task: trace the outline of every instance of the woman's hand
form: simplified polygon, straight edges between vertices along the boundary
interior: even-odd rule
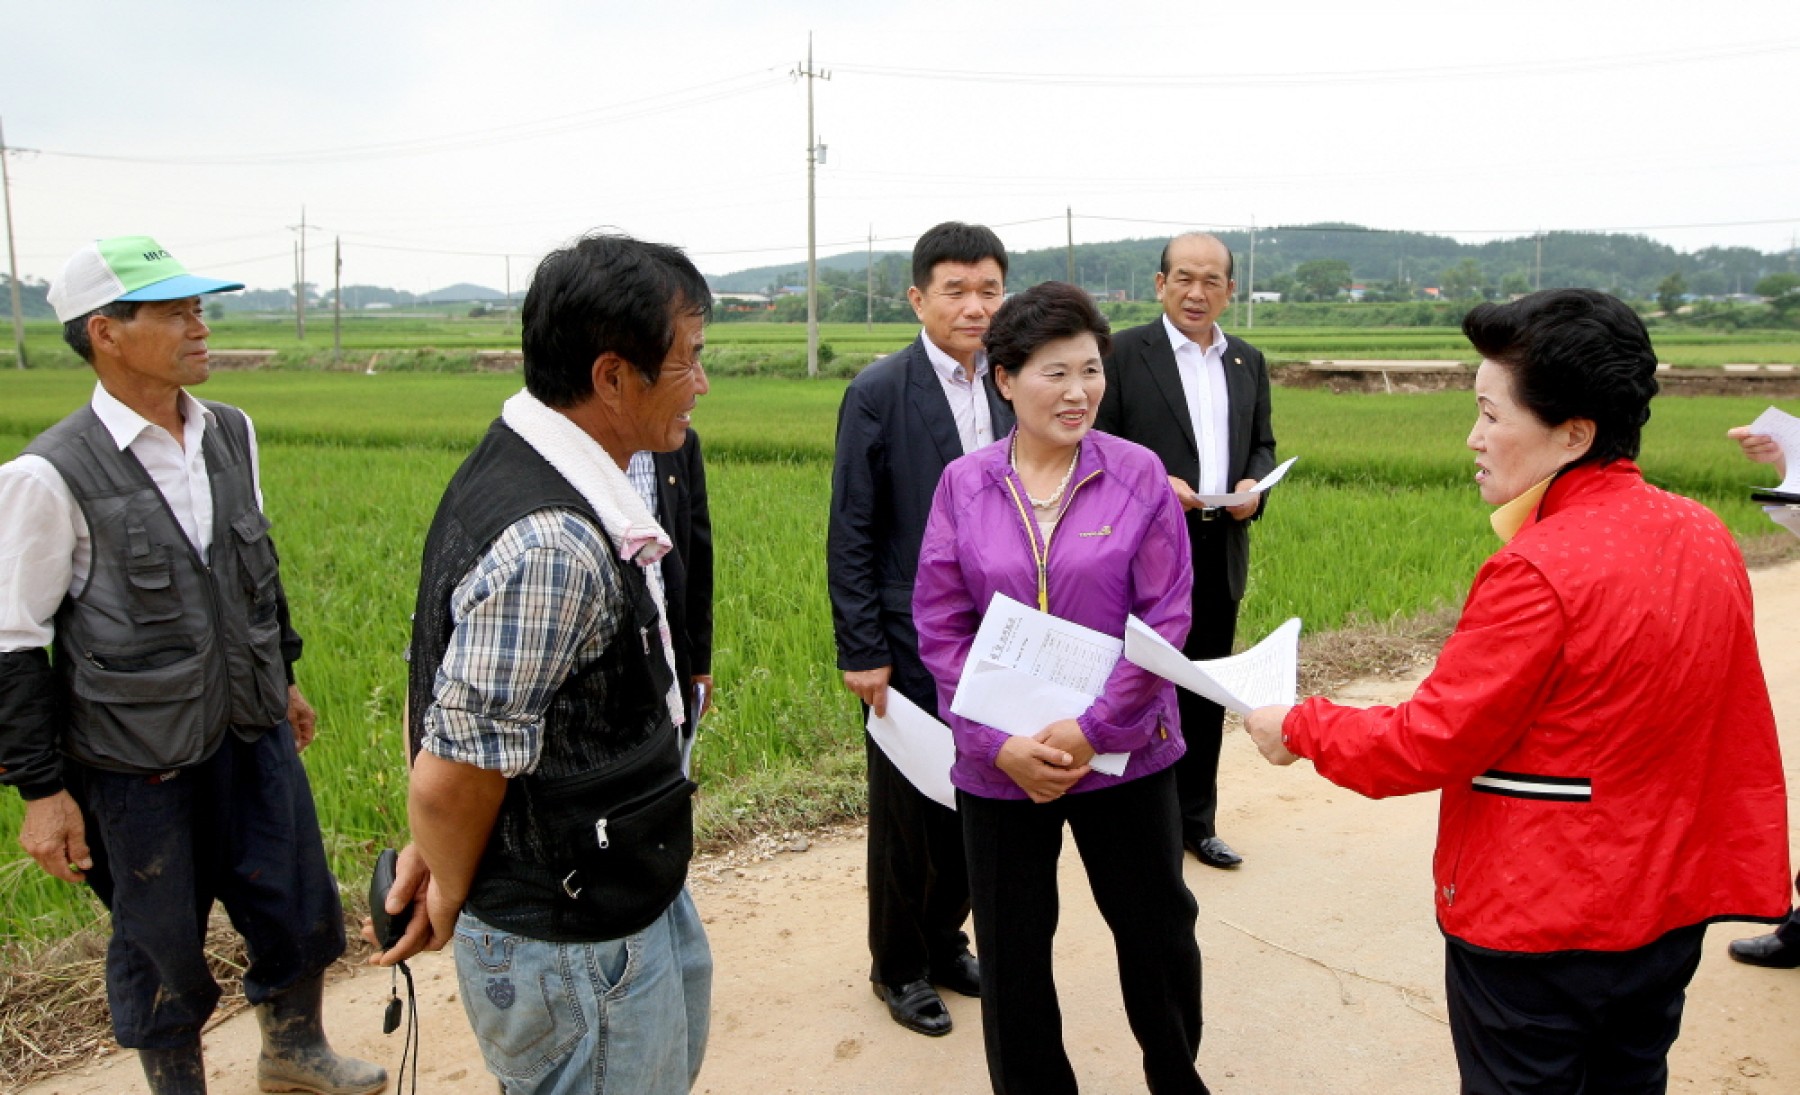
[[[1270,705],[1253,709],[1245,718],[1245,726],[1260,752],[1272,765],[1283,766],[1291,764],[1299,758],[1287,748],[1283,727],[1286,716],[1292,709],[1292,705]]]
[[[1061,797],[1091,770],[1086,763],[1076,764],[1073,756],[1065,750],[1046,745],[1033,738],[1009,737],[996,756],[996,765],[1027,793],[1033,802],[1046,803]]]
[[[1064,719],[1050,724],[1031,738],[1049,747],[1066,752],[1072,759],[1072,763],[1063,766],[1090,766],[1096,752],[1086,738],[1075,719]]]

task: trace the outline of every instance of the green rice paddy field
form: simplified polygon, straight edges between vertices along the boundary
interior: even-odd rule
[[[408,626],[420,542],[442,486],[519,381],[516,375],[270,371],[216,374],[203,394],[243,406],[258,423],[265,490],[298,627],[308,640],[299,683],[320,712],[320,737],[305,755],[338,873],[352,891],[362,884],[376,848],[405,839],[401,714]],[[853,814],[861,808],[861,746],[855,707],[835,671],[823,561],[834,416],[845,382],[719,377],[694,418],[705,440],[718,558],[715,667],[719,700],[698,752],[703,838]],[[1252,641],[1286,616],[1299,615],[1310,632],[1410,615],[1459,601],[1478,565],[1495,547],[1462,443],[1473,415],[1466,392],[1387,396],[1276,389],[1274,415],[1283,454],[1302,457],[1257,530],[1252,582],[1239,633]],[[1658,401],[1641,463],[1654,481],[1712,505],[1739,533],[1757,535],[1772,527],[1745,495],[1767,472],[1744,463],[1722,434],[1763,409],[1755,400],[1717,397]],[[83,892],[44,877],[16,846],[19,799],[0,794],[0,943],[31,945],[93,922],[97,908]],[[86,370],[0,371],[0,459],[12,458],[35,433],[84,400],[93,382]]]

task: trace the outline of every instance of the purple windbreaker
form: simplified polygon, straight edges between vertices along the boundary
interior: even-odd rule
[[[955,787],[986,798],[1025,799],[1027,795],[994,761],[1008,734],[950,713],[951,700],[982,616],[996,591],[1039,608],[1039,571],[1033,546],[1047,558],[1045,586],[1048,613],[1110,635],[1123,636],[1127,615],[1136,614],[1177,648],[1185,641],[1191,622],[1192,559],[1182,511],[1159,459],[1146,448],[1097,430],[1082,439],[1068,502],[1045,551],[1022,484],[1009,465],[1010,436],[951,462],[940,479],[922,544],[913,600],[919,654],[937,681],[940,711],[953,732],[957,756],[950,776]],[[1101,694],[1077,722],[1095,752],[1131,754],[1122,777],[1092,771],[1074,786],[1072,793],[1096,790],[1152,774],[1173,764],[1186,750],[1179,730],[1175,686],[1120,657]]]

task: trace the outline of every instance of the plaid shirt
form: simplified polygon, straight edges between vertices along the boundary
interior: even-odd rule
[[[500,772],[510,778],[535,771],[542,751],[544,717],[556,692],[574,671],[599,657],[618,632],[624,615],[625,593],[607,556],[612,547],[603,532],[570,509],[545,509],[520,519],[501,534],[452,592],[453,632],[435,683],[433,703],[425,714],[423,748],[442,758]]]

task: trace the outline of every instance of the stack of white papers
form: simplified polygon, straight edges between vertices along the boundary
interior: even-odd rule
[[[1085,712],[1102,690],[1123,649],[1122,640],[1036,610],[996,592],[981,623],[968,656],[951,705],[952,713],[1016,736],[1033,736],[1056,721],[1078,717]],[[1123,774],[1128,754],[1098,754],[1091,762],[1094,769],[1114,775]]]
[[[954,789],[949,776],[956,755],[952,733],[946,725],[926,713],[898,690],[891,687],[887,691],[886,714],[879,718],[869,709],[867,730],[887,757],[920,792],[951,809],[956,809]]]

